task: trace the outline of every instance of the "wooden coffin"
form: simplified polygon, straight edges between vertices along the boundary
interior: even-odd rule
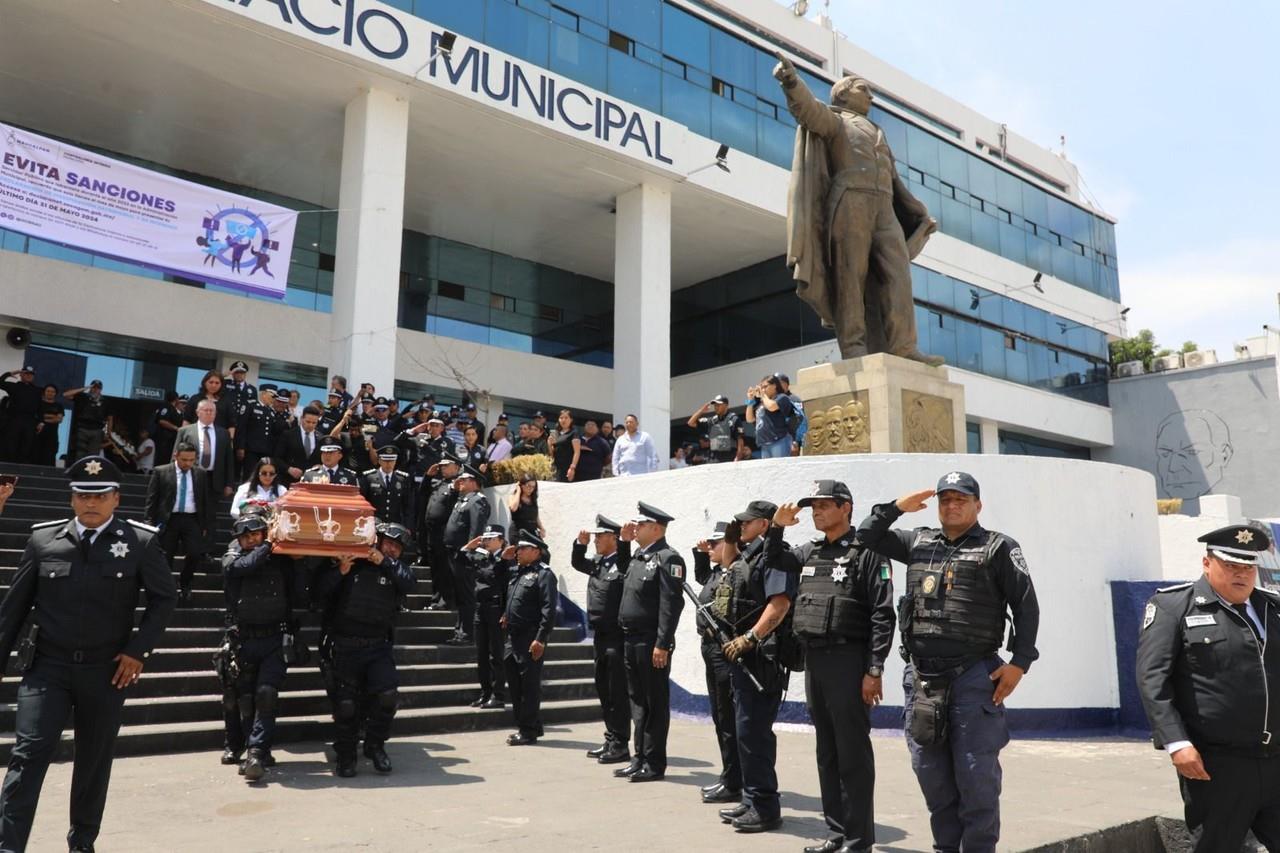
[[[273,544],[273,552],[281,554],[332,557],[346,553],[362,553],[376,543],[376,518],[372,506],[365,500],[356,486],[309,483],[296,483],[277,501],[269,526],[268,537]]]

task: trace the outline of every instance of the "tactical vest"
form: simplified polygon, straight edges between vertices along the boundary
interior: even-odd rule
[[[1006,603],[997,586],[992,564],[993,557],[1005,540],[1000,534],[990,533],[985,542],[953,548],[941,540],[941,532],[934,530],[920,530],[911,546],[906,587],[912,601],[908,623],[903,625],[905,640],[935,637],[974,646],[974,654],[996,650],[1003,641]]]
[[[793,627],[796,634],[806,640],[842,638],[851,641],[867,640],[870,635],[871,604],[854,593],[854,585],[858,579],[860,552],[857,546],[850,546],[842,555],[838,549],[829,548],[825,540],[817,545],[804,566],[794,607]]]
[[[712,610],[732,626],[734,636],[741,636],[755,625],[766,603],[766,598],[762,573],[754,570],[748,562],[738,559],[727,570],[722,572],[712,596]]]
[[[336,614],[339,621],[351,621],[371,626],[390,627],[397,611],[397,593],[390,579],[382,568],[371,566],[354,571],[346,593],[341,602]]]
[[[238,599],[235,606],[237,622],[242,625],[269,625],[281,622],[289,618],[290,612],[287,575],[276,561],[284,557],[268,557],[259,570],[241,579]]]
[[[717,419],[708,429],[709,449],[716,453],[727,453],[732,451],[735,445],[732,426],[732,419],[728,416],[722,419]]]

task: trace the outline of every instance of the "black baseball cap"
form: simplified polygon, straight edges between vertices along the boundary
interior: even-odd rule
[[[797,502],[799,507],[808,507],[817,499],[829,499],[839,501],[852,502],[852,493],[845,483],[835,480],[816,480],[810,494],[802,498]]]
[[[966,472],[953,471],[940,478],[937,484],[935,491],[939,494],[945,491],[953,491],[980,498],[980,486],[974,477]]]
[[[722,394],[718,394],[710,401],[714,404],[728,404],[729,400],[726,396]]]
[[[776,504],[763,500],[757,500],[749,503],[744,511],[735,514],[734,519],[740,522],[746,522],[759,519],[772,519],[778,508]]]

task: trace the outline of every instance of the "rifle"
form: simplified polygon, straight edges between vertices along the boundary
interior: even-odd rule
[[[724,622],[710,608],[710,604],[701,602],[686,581],[682,583],[684,592],[693,604],[698,615],[702,616],[705,620],[718,643],[723,647],[732,640],[724,627]],[[740,655],[734,663],[741,668],[747,677],[758,692],[764,692],[764,688]]]

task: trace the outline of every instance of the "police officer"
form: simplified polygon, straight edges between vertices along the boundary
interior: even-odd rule
[[[348,554],[340,558],[316,580],[318,596],[324,605],[322,660],[335,723],[336,776],[346,777],[356,776],[356,746],[361,726],[364,730],[364,752],[378,773],[388,773],[393,769],[384,747],[397,706],[399,680],[393,656],[392,631],[399,596],[411,594],[416,580],[411,568],[398,559],[410,538],[408,529],[395,523],[378,525],[377,546],[360,555]]]
[[[433,591],[433,601],[428,610],[446,610],[452,608],[456,597],[452,566],[444,540],[445,529],[459,495],[452,485],[460,469],[460,463],[449,453],[427,469],[416,504],[423,507],[419,528],[426,540],[420,550],[430,568]]]
[[[373,419],[372,424],[375,428],[371,436],[374,447],[381,447],[393,442],[401,431],[401,423],[399,417],[392,413],[391,401],[384,397],[377,397],[373,409]]]
[[[293,621],[294,569],[295,558],[272,553],[272,544],[266,541],[267,521],[258,512],[237,518],[232,530],[241,552],[226,567],[227,598],[233,603],[231,611],[239,640],[236,656],[237,675],[235,690],[242,732],[248,732],[248,756],[239,769],[248,782],[257,782],[275,762],[271,755],[279,693],[296,647],[292,643],[297,630]]]
[[[76,734],[68,845],[71,851],[92,851],[100,827],[126,689],[137,682],[176,605],[176,587],[153,527],[118,518],[120,472],[112,462],[98,455],[77,460],[68,470],[74,519],[36,523],[0,609],[0,661],[7,661],[25,621],[33,615],[18,654],[24,674],[17,696],[15,739],[0,795],[0,850],[25,850],[45,774],[69,718]],[[134,625],[139,589],[146,589],[145,610],[135,631]]]
[[[475,616],[475,579],[472,565],[464,559],[462,549],[466,544],[484,531],[490,520],[491,510],[487,499],[481,491],[481,475],[472,466],[464,466],[454,480],[454,488],[458,496],[454,503],[443,533],[443,542],[452,570],[458,613],[454,636],[446,643],[453,645],[472,645]]]
[[[1146,605],[1137,654],[1138,685],[1157,749],[1166,749],[1178,774],[1186,824],[1197,835],[1195,853],[1240,850],[1250,829],[1269,852],[1280,849],[1280,702],[1271,701],[1280,686],[1280,651],[1267,641],[1269,633],[1280,633],[1280,595],[1256,586],[1258,559],[1272,544],[1264,528],[1252,524],[1221,527],[1197,539],[1206,545],[1202,575],[1197,581],[1161,589]]]
[[[701,788],[701,800],[706,803],[739,802],[742,796],[742,777],[737,739],[730,664],[725,658],[715,626],[701,613],[695,619],[702,639],[701,644],[710,709],[722,760],[722,770],[716,782]],[[721,548],[728,522],[716,522],[714,531],[705,539],[697,543],[693,553],[695,579],[701,586],[699,602],[710,606],[728,567],[718,559],[725,552]],[[723,621],[727,614],[722,607],[719,617]],[[721,626],[726,627],[727,623],[722,621]]]
[[[320,464],[308,468],[301,477],[303,483],[326,483],[334,485],[359,486],[359,475],[353,470],[342,465],[343,446],[331,439],[325,439],[320,447]]]
[[[317,428],[321,433],[326,435],[332,432],[333,428],[343,420],[347,410],[343,404],[343,393],[336,389],[331,389],[327,396],[327,403],[322,412]]]
[[[504,671],[504,640],[500,624],[505,608],[507,589],[513,569],[513,559],[502,556],[506,546],[506,527],[500,524],[490,524],[485,527],[484,532],[467,543],[462,550],[462,557],[469,565],[469,573],[474,577],[476,602],[474,628],[479,683],[481,690],[479,698],[471,703],[471,707],[490,709],[505,708],[506,690]]]
[[[529,531],[519,531],[516,544],[504,553],[504,557],[515,557],[517,574],[510,580],[505,609],[501,624],[508,634],[503,656],[517,731],[508,737],[507,744],[511,746],[532,745],[544,734],[540,714],[542,669],[546,645],[554,627],[558,597],[556,576],[541,558],[547,547],[546,543]]]
[[[372,506],[379,521],[396,523],[408,527],[414,523],[413,502],[413,484],[407,473],[397,470],[399,453],[395,445],[385,445],[378,450],[379,467],[365,471],[361,476],[360,485],[362,495]]]
[[[396,438],[394,443],[411,454],[411,462],[410,473],[425,486],[426,478],[430,477],[429,470],[447,458],[456,457],[456,449],[453,442],[444,435],[444,421],[438,414],[431,412],[426,420],[409,429],[402,431]]]
[[[713,596],[734,638],[722,648],[730,674],[736,739],[743,786],[742,803],[720,813],[739,832],[760,832],[775,829],[782,823],[776,771],[776,739],[773,729],[792,670],[803,668],[802,654],[792,629],[791,611],[797,588],[797,573],[781,567],[790,550],[781,538],[782,529],[771,525],[778,508],[770,502],[757,499],[734,517],[719,547],[718,560],[727,567]]]
[[[801,575],[793,615],[793,630],[805,647],[806,698],[815,729],[819,779],[825,822],[836,835],[822,844],[806,848],[807,853],[870,850],[874,841],[873,799],[875,778],[874,755],[870,737],[870,708],[882,698],[883,665],[891,648],[895,623],[890,563],[857,543],[851,526],[852,496],[847,484],[833,480],[816,481],[811,495],[778,508],[767,536],[765,562]],[[796,524],[799,510],[809,507],[818,536],[787,554],[779,551],[781,528]]]
[[[690,417],[687,423],[689,427],[698,430],[700,437],[708,440],[707,453],[711,462],[731,462],[738,458],[739,453],[745,444],[744,432],[745,428],[742,418],[730,410],[728,398],[721,393],[705,404]]]
[[[239,466],[241,480],[247,480],[259,459],[272,456],[279,436],[284,432],[286,425],[284,420],[276,411],[274,406],[276,390],[274,385],[264,384],[258,394],[258,399],[244,406],[238,418],[235,436],[236,453]]]
[[[635,525],[634,540],[638,546],[627,569],[618,618],[624,632],[624,655],[634,730],[633,758],[628,766],[615,771],[615,775],[633,782],[647,782],[664,779],[667,762],[666,746],[670,722],[670,657],[674,650],[676,629],[683,606],[683,585],[686,573],[684,560],[666,541],[666,530],[673,517],[647,503],[639,502],[637,516],[631,520]]]
[[[247,408],[252,405],[260,397],[257,388],[246,380],[248,365],[242,360],[233,361],[229,371],[231,377],[224,382],[223,394],[231,399],[233,411],[233,424],[237,424]]]
[[[904,651],[909,660],[905,675],[907,741],[916,775],[929,810],[935,847],[943,850],[994,851],[999,838],[999,796],[1002,774],[998,755],[1009,739],[1004,703],[1038,655],[1035,644],[1040,612],[1027,562],[1018,543],[1006,535],[984,529],[977,521],[982,507],[979,483],[968,473],[953,471],[941,477],[936,487],[875,506],[856,532],[857,543],[908,566],[905,594],[899,606]],[[940,528],[890,529],[902,513],[921,511],[936,493]],[[997,654],[1005,639],[1005,621],[1009,612],[1013,628],[1006,647],[1013,655],[1008,663]]]
[[[587,750],[586,755],[604,765],[631,760],[629,748],[631,716],[624,659],[623,633],[618,621],[625,571],[630,562],[632,530],[598,514],[592,529],[580,531],[572,545],[571,564],[574,569],[588,575],[587,608],[588,623],[593,633],[594,681],[606,730],[603,745]],[[590,537],[594,537],[594,556],[588,559],[586,551]]]

